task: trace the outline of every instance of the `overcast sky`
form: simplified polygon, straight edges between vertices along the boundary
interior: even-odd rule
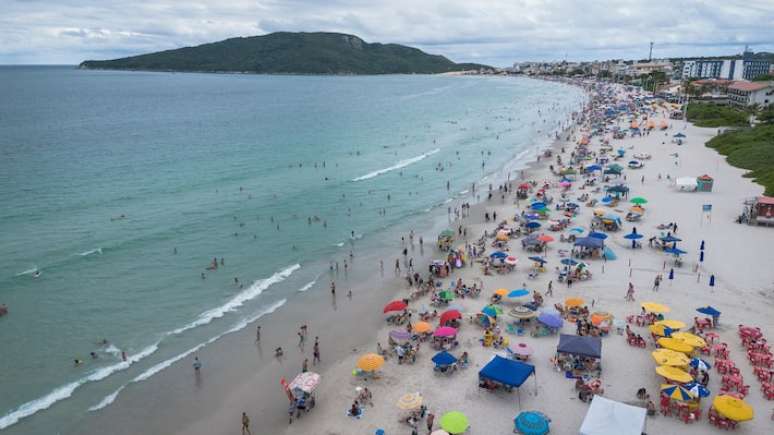
[[[445,55],[455,61],[470,61],[502,66],[525,60],[583,60],[619,58],[635,59],[647,57],[649,40],[655,42],[654,57],[738,54],[747,43],[756,51],[774,51],[774,0],[624,0],[606,1],[584,0],[254,0],[0,0],[0,64],[41,63],[76,64],[85,59],[108,59],[215,41],[236,36],[251,36],[277,31],[335,31],[355,34],[370,42],[393,42],[415,46],[432,53]]]

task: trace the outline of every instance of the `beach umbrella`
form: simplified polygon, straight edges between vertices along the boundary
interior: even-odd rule
[[[656,341],[661,347],[678,352],[689,354],[693,351],[694,347],[689,344],[674,338],[660,338]]]
[[[517,290],[512,290],[508,295],[509,298],[517,298],[529,295],[529,290],[527,289],[515,289]]]
[[[542,242],[547,243],[551,242],[555,240],[552,236],[544,234],[542,234],[536,238]]]
[[[585,167],[585,171],[588,172],[598,171],[602,169],[603,168],[599,165],[597,164],[593,164]]]
[[[631,233],[624,236],[625,239],[633,240],[637,240],[643,238],[643,235],[638,233]]]
[[[752,420],[754,416],[754,411],[752,407],[741,399],[728,395],[719,395],[714,398],[712,406],[715,410],[724,417],[737,422]]]
[[[383,312],[385,313],[398,311],[402,311],[407,308],[407,304],[403,301],[399,300],[395,300],[385,305]]]
[[[605,209],[601,208],[596,208],[594,209],[593,210],[593,214],[596,216],[600,217],[605,215],[606,211]]]
[[[538,222],[533,220],[534,221],[531,221],[527,222],[525,226],[530,229],[535,229],[540,227],[542,225]]]
[[[709,315],[713,317],[717,317],[722,313],[718,311],[718,310],[710,306],[705,306],[707,307],[701,307],[696,309],[696,311],[702,314]]]
[[[544,202],[536,201],[537,202],[533,202],[530,206],[530,208],[535,209],[542,209],[546,208],[546,204]]]
[[[525,217],[529,220],[535,220],[540,218],[541,217],[539,214],[535,213],[530,213],[525,215]]]
[[[664,366],[671,366],[684,367],[688,365],[690,361],[688,357],[685,354],[667,349],[659,348],[652,352],[651,354],[654,359],[659,365]]]
[[[698,382],[694,381],[683,385],[687,390],[691,392],[694,396],[699,397],[707,397],[711,394],[710,390]]]
[[[702,240],[700,245],[700,249],[702,252],[705,248],[705,242],[706,241]]]
[[[562,187],[567,187],[571,186],[571,182],[568,180],[564,180],[559,183],[559,185]]]
[[[508,312],[508,315],[514,318],[519,319],[530,319],[538,316],[538,313],[532,310],[527,307],[519,305],[515,307]]]
[[[561,264],[569,266],[573,266],[578,264],[579,263],[575,260],[571,258],[565,258],[561,260]]]
[[[695,357],[690,360],[689,364],[690,366],[699,370],[708,370],[711,368],[711,364],[704,360],[700,358]]]
[[[640,205],[648,203],[648,202],[645,198],[641,197],[635,197],[630,200],[631,203],[635,204]]]
[[[504,312],[501,306],[492,304],[488,305],[484,308],[490,308],[495,311],[493,312],[497,315],[501,315]],[[495,316],[489,316],[492,317],[497,317]]]
[[[511,265],[515,265],[519,262],[518,261],[517,257],[512,256],[508,256],[502,261],[506,264]]]
[[[680,138],[684,138],[687,136],[681,132],[676,133],[678,134],[673,135],[673,137]]]
[[[448,310],[441,314],[441,315],[439,319],[439,324],[444,325],[448,322],[452,320],[456,320],[461,318],[462,316],[459,310]]]
[[[694,334],[687,332],[677,332],[672,334],[672,338],[694,347],[699,347],[701,348],[706,347],[707,343],[704,339]]]
[[[502,251],[496,251],[490,254],[490,258],[498,259],[502,259],[507,257],[510,255],[509,254]]]
[[[548,262],[547,261],[547,260],[539,256],[531,256],[530,255],[529,260],[540,263],[542,265]]]
[[[419,321],[413,325],[413,328],[414,332],[419,333],[425,333],[429,332],[433,329],[431,324],[425,321]]]
[[[591,314],[591,323],[594,325],[599,325],[604,322],[608,322],[612,321],[613,317],[612,314],[605,312],[595,312]]]
[[[613,197],[612,197],[608,195],[600,199],[600,203],[602,203],[604,205],[608,205],[613,202]],[[595,215],[602,215],[604,214],[604,210],[602,213],[597,213],[597,210],[603,210],[601,209],[595,209],[594,212]]]
[[[714,287],[715,283],[715,277],[713,273],[710,277],[709,284],[710,287]]]
[[[440,429],[434,431],[429,435],[450,435],[449,433],[444,430]]]
[[[458,411],[452,411],[443,415],[440,420],[440,424],[441,428],[454,435],[463,433],[469,428],[468,418],[462,413]]]
[[[558,314],[548,313],[545,312],[540,314],[537,318],[539,322],[551,328],[560,328],[563,324],[563,320]]]
[[[455,304],[451,303],[453,304],[449,304],[446,308],[447,311],[451,310],[455,310],[460,312],[460,313],[465,310],[463,308],[460,304]]]
[[[565,306],[570,307],[574,307],[583,305],[585,302],[582,298],[578,297],[570,297],[565,300]]]
[[[412,335],[408,332],[404,330],[393,330],[389,332],[389,337],[390,337],[396,340],[407,340],[411,339]]]
[[[604,240],[608,237],[608,235],[604,233],[595,231],[593,231],[588,234],[588,237]]]
[[[500,289],[495,290],[494,294],[502,297],[508,294],[508,290],[504,288],[498,288]]]
[[[501,241],[508,241],[510,237],[508,232],[502,230],[498,232],[496,236],[496,240]]]
[[[372,372],[377,370],[383,366],[384,362],[384,358],[380,355],[373,353],[369,353],[360,357],[357,361],[357,367],[362,370],[366,372]]]
[[[668,313],[671,309],[666,305],[653,302],[644,302],[640,305],[648,312],[657,313]]]
[[[582,233],[586,230],[584,228],[580,227],[574,227],[569,230],[572,232],[578,233]]]
[[[679,242],[683,240],[670,234],[666,235],[668,236],[664,236],[660,238],[661,241],[667,243],[675,242]]]
[[[688,373],[676,367],[670,366],[658,366],[655,370],[657,374],[665,378],[676,382],[685,383],[693,381],[692,376]]]
[[[441,351],[432,357],[432,362],[437,365],[446,366],[450,365],[456,362],[458,359],[446,351]]]
[[[669,254],[673,254],[677,256],[682,255],[687,253],[687,252],[678,248],[674,247],[671,247],[666,249],[665,248],[664,252]]]
[[[668,319],[664,320],[663,320],[655,322],[654,325],[662,325],[674,330],[678,330],[687,327],[686,323],[678,320]]]
[[[436,329],[433,335],[436,337],[452,337],[456,336],[457,332],[457,329],[447,326],[443,326]]]
[[[525,411],[516,416],[514,420],[514,425],[519,434],[526,435],[544,435],[549,433],[550,428],[549,421],[545,415],[539,412],[529,411]]]
[[[454,299],[454,293],[448,290],[443,291],[439,292],[438,297],[442,300],[446,301],[450,301]]]
[[[534,351],[530,346],[525,343],[519,343],[517,344],[513,344],[509,346],[510,352],[516,355],[523,356],[527,356],[531,355]]]
[[[653,334],[657,336],[664,337],[670,337],[672,333],[672,329],[664,325],[658,325],[654,324],[649,326],[649,331]]]
[[[497,313],[494,307],[492,306],[486,306],[480,311],[484,314],[490,317],[496,317],[497,315]]]
[[[681,401],[687,401],[695,399],[695,396],[690,393],[690,391],[680,385],[666,384],[662,384],[660,389],[661,393],[667,396],[671,399]]]
[[[699,261],[702,262],[704,261],[704,251],[702,251],[704,250],[700,251]]]
[[[411,410],[415,409],[420,408],[423,402],[423,397],[418,393],[409,393],[405,394],[399,398],[396,404],[399,409],[404,410]]]

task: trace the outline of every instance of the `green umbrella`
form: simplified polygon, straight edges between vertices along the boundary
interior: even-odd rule
[[[450,291],[446,290],[448,291],[443,291],[438,294],[439,298],[443,300],[450,301],[454,299],[454,294]]]
[[[452,411],[447,413],[442,416],[440,422],[441,428],[450,433],[451,434],[461,434],[465,432],[469,426],[468,420],[466,416],[462,413],[458,411]]]
[[[632,199],[631,198],[630,202],[638,205],[645,204],[648,202],[645,198],[641,197],[636,197]]]
[[[452,230],[448,229],[443,231],[439,234],[439,238],[454,238],[455,234],[456,233]]]

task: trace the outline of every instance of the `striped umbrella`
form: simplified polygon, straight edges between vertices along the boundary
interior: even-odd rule
[[[402,410],[411,410],[419,408],[423,402],[423,397],[418,393],[407,393],[400,397],[397,402],[397,407]]]
[[[674,400],[687,401],[695,399],[695,396],[690,393],[687,389],[679,385],[667,384],[661,384],[661,393],[666,395],[670,398]]]
[[[360,357],[357,362],[357,367],[362,370],[366,372],[372,372],[377,370],[383,366],[384,362],[384,358],[380,355],[372,353],[368,353]]]

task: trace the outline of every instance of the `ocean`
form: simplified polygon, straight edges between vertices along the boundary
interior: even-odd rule
[[[0,428],[31,434],[25,425],[40,418],[34,429],[54,428],[110,406],[126,386],[147,380],[220,338],[266,316],[277,315],[302,292],[327,291],[329,267],[344,267],[350,252],[385,252],[384,258],[396,258],[385,242],[445,216],[457,200],[475,201],[486,196],[489,184],[511,177],[549,143],[584,101],[580,90],[563,84],[511,77],[428,76],[279,76],[88,71],[68,67],[19,67],[0,67],[0,249],[0,304],[7,304],[10,314],[0,318]]]

